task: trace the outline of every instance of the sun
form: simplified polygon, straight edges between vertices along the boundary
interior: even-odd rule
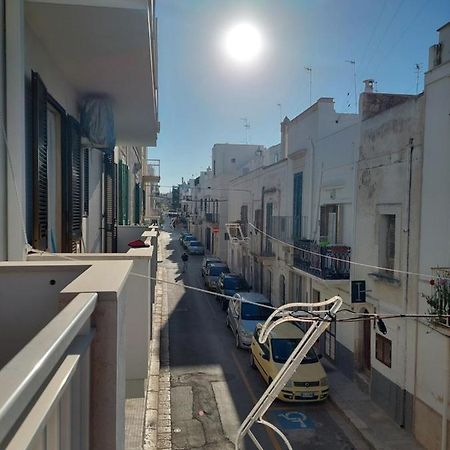
[[[230,57],[240,63],[249,63],[256,59],[262,49],[262,39],[259,30],[251,24],[243,23],[236,25],[229,30],[226,36],[225,45],[226,50]]]

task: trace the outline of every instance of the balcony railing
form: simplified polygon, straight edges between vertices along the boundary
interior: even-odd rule
[[[146,164],[144,167],[143,179],[143,183],[158,183],[160,180],[160,160],[158,159],[147,159]]]
[[[96,293],[83,293],[78,295],[56,316],[18,353],[0,370],[0,448],[7,449],[30,448],[89,448],[89,417],[91,392],[89,348],[94,332],[89,326],[90,318],[94,311],[98,297]],[[40,447],[44,441],[51,444]]]
[[[329,245],[323,246],[311,240],[302,239],[293,241],[296,248],[294,250],[294,267],[295,267],[320,278],[330,280],[340,280],[349,279],[350,267],[350,260],[351,248],[343,245]]]
[[[219,214],[217,213],[205,213],[205,219],[207,223],[218,223],[219,221]]]

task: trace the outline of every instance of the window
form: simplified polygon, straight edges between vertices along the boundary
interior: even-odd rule
[[[330,244],[335,244],[339,243],[341,239],[340,232],[340,210],[339,205],[325,205],[321,206],[320,213],[320,240],[325,241]]]
[[[392,347],[392,342],[388,339],[380,334],[376,333],[376,359],[383,363],[388,367],[391,367]]]
[[[380,222],[380,240],[379,244],[380,254],[380,265],[388,269],[395,269],[396,245],[396,215],[392,214],[382,214]],[[392,271],[388,271],[388,274],[392,275]]]
[[[213,160],[213,174],[215,177],[216,173],[216,162],[217,161]]]

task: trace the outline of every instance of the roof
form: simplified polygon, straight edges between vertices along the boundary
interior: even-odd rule
[[[304,333],[295,323],[291,322],[285,322],[279,325],[278,325],[272,330],[270,334],[271,338],[286,339],[300,339],[303,337]]]
[[[208,266],[210,267],[227,267],[227,264],[223,262],[219,262],[221,263],[213,263]]]
[[[241,299],[246,300],[253,302],[260,303],[265,303],[270,304],[270,301],[262,294],[255,292],[244,292],[246,293],[241,293],[237,294]]]

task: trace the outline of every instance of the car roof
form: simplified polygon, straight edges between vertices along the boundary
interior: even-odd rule
[[[281,339],[300,339],[303,337],[304,333],[295,323],[284,322],[276,326],[270,333],[270,338]]]
[[[221,275],[225,278],[239,278],[243,279],[244,278],[240,275],[235,273],[226,273],[228,274],[223,274]]]
[[[204,260],[205,259],[207,261],[222,261],[219,257],[213,256],[205,256]]]
[[[222,262],[216,262],[218,263],[213,263],[209,265],[210,269],[212,267],[228,267],[226,263]]]
[[[241,293],[235,294],[235,296],[245,300],[252,301],[250,302],[263,303],[270,304],[270,302],[263,294],[255,292],[243,292]]]
[[[200,243],[201,245],[201,242],[197,240],[191,240],[189,243],[190,246],[192,243]]]

